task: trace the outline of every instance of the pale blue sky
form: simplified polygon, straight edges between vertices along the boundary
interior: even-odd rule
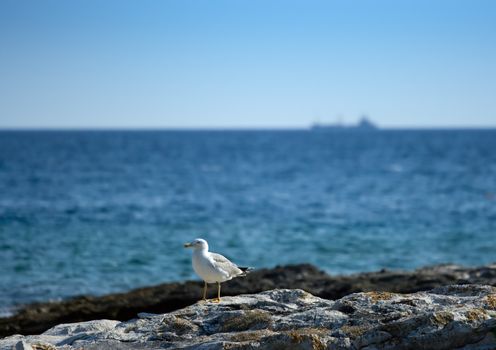
[[[241,0],[115,1],[90,0],[72,1],[39,1],[1,0],[0,5],[0,127],[163,127],[304,127],[315,121],[337,121],[353,122],[364,112],[382,126],[396,127],[407,126],[496,126],[496,1],[459,0],[386,0],[298,1]]]

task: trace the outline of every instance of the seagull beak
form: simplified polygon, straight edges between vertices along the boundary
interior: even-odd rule
[[[192,246],[192,244],[190,243],[185,243],[184,246],[184,248],[188,248]]]

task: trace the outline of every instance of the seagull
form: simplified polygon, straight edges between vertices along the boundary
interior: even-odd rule
[[[218,288],[217,299],[211,301],[218,303],[221,301],[220,292],[221,288],[220,284],[231,279],[237,277],[244,276],[252,269],[245,267],[239,267],[222,255],[208,251],[209,247],[207,241],[201,238],[197,238],[191,242],[183,244],[185,248],[190,248],[194,249],[192,257],[192,265],[195,272],[204,282],[203,297],[203,301],[207,300],[206,298],[208,283],[217,283]]]

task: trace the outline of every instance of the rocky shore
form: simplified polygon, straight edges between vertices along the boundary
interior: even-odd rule
[[[385,270],[369,273],[363,273],[346,276],[331,276],[310,265],[295,265],[255,271],[246,277],[233,280],[223,285],[223,295],[253,294],[269,290],[286,289],[300,289],[325,300],[337,300],[352,293],[373,291],[377,292],[410,293],[429,290],[442,286],[467,284],[496,285],[496,265],[470,268],[453,265],[442,265],[423,268],[413,271],[391,271]],[[83,296],[61,302],[36,304],[27,306],[11,317],[0,319],[0,338],[15,334],[39,334],[59,324],[104,319],[127,321],[136,317],[140,313],[153,313],[160,314],[178,310],[197,302],[201,293],[202,283],[192,281],[183,283],[171,283],[138,289],[128,292],[97,297]]]
[[[38,336],[25,336],[15,335],[0,340],[0,350],[68,349],[201,349],[205,350],[230,349],[369,349],[473,349],[494,349],[496,345],[496,288],[490,286],[472,285],[451,285],[424,292],[409,294],[382,292],[355,293],[334,301],[319,298],[299,289],[279,289],[253,294],[225,298],[221,303],[201,302],[174,312],[160,315],[140,314],[138,318],[125,322],[110,320],[101,320],[59,325]]]

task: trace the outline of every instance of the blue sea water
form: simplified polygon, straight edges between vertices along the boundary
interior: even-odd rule
[[[452,262],[469,265],[485,264],[496,261],[496,130],[385,130],[374,132],[321,132],[299,131],[4,131],[0,135],[0,311],[7,312],[12,306],[34,301],[53,300],[81,294],[101,294],[171,281],[195,278],[190,263],[190,253],[181,247],[184,242],[200,236],[209,240],[212,250],[220,252],[241,264],[260,268],[292,263],[310,262],[333,274],[376,270],[381,268],[410,269],[429,264]]]

